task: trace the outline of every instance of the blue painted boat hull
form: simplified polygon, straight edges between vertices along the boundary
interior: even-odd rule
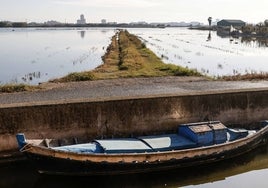
[[[246,153],[256,148],[265,143],[263,138],[258,138],[251,143],[243,146],[234,150],[226,151],[222,153],[218,154],[217,153],[210,155],[199,156],[191,158],[179,159],[180,160],[173,159],[166,161],[158,161],[151,163],[145,161],[141,163],[126,163],[122,162],[116,163],[110,163],[104,162],[100,163],[96,163],[88,161],[79,161],[67,159],[57,158],[51,156],[47,156],[31,153],[26,153],[27,156],[34,164],[39,173],[43,174],[60,175],[82,176],[95,175],[115,175],[119,174],[140,173],[145,173],[161,171],[202,165],[232,158]]]
[[[93,175],[109,175],[135,173],[143,173],[195,166],[216,162],[222,160],[226,160],[246,153],[256,148],[262,144],[267,142],[268,138],[268,124],[267,122],[261,126],[259,130],[246,137],[236,140],[224,143],[207,146],[169,150],[161,149],[161,148],[165,148],[165,142],[164,144],[158,140],[170,138],[171,142],[173,138],[173,147],[180,147],[176,141],[177,137],[173,135],[163,135],[159,137],[140,137],[144,141],[148,140],[147,144],[151,144],[150,147],[158,148],[160,147],[160,149],[147,152],[137,153],[126,153],[118,152],[118,150],[106,153],[80,153],[58,150],[44,145],[45,140],[24,140],[25,142],[22,147],[21,150],[34,164],[36,168],[40,173],[62,175],[76,175],[80,176]],[[108,147],[106,140],[103,146]],[[121,145],[119,149],[124,149]],[[134,145],[132,149],[136,147],[136,145]]]

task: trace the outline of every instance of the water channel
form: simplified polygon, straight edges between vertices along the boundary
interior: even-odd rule
[[[126,188],[157,187],[164,187],[205,188],[215,187],[220,188],[237,187],[250,188],[254,187],[263,188],[267,188],[268,166],[268,145],[264,145],[252,152],[243,156],[228,161],[222,162],[216,164],[197,167],[157,173],[134,175],[107,176],[87,177],[70,177],[46,176],[37,174],[29,163],[23,163],[15,165],[3,166],[0,169],[0,188],[15,188],[19,187],[36,188],[61,188],[59,187],[69,188],[86,187],[84,188],[94,187],[103,188],[107,187]]]

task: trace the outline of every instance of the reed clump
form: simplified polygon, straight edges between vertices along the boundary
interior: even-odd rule
[[[0,85],[0,93],[10,93],[19,92],[28,91],[32,91],[40,89],[38,86],[32,86],[24,84],[6,84],[4,85]]]
[[[249,73],[242,75],[241,74],[230,76],[223,76],[216,79],[222,80],[229,81],[244,81],[261,80],[268,80],[268,73],[262,72],[260,73]]]

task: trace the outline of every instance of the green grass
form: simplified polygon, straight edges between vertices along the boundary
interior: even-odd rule
[[[55,79],[54,82],[72,82],[85,81],[94,80],[95,78],[94,79],[94,74],[93,74],[90,72],[74,72],[76,73],[71,73],[64,77],[59,79]]]
[[[16,92],[31,91],[38,89],[40,88],[37,86],[31,86],[23,84],[7,84],[5,85],[0,85],[0,93],[11,93]]]
[[[239,75],[230,76],[226,76],[218,77],[217,80],[234,81],[244,81],[248,80],[246,81],[259,80],[268,80],[268,73],[260,72],[262,73],[250,73],[243,75],[237,74]]]
[[[195,70],[182,67],[171,64],[165,64],[157,68],[161,71],[163,71],[174,76],[203,76],[200,73]]]

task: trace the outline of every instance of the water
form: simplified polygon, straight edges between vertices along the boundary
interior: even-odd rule
[[[115,28],[26,28],[22,29],[4,28],[0,28],[0,84],[13,83],[19,83],[36,84],[67,75],[68,73],[92,70],[103,63],[101,57],[104,54],[112,36],[115,32]],[[185,28],[169,28],[163,29],[148,28],[144,29],[127,29],[132,33],[138,35],[146,44],[150,48],[167,63],[171,63],[185,67],[194,68],[201,72],[210,76],[242,74],[254,72],[268,72],[268,39],[261,41],[255,39],[251,40],[238,38],[221,37],[215,32],[192,30]]]
[[[0,84],[7,83],[24,83],[35,84],[65,75],[71,72],[89,70],[93,69],[102,63],[101,56],[104,54],[112,36],[116,31],[112,28],[105,29],[99,28],[86,28],[82,29],[70,28],[63,28],[59,29],[14,29],[0,29]],[[52,177],[40,176],[36,174],[32,167],[25,164],[4,167],[0,166],[0,187],[6,188],[25,187],[31,188],[54,187],[63,187],[67,188],[78,187],[175,187],[205,188],[214,187],[220,188],[223,187],[255,187],[262,188],[267,187],[268,167],[268,156],[267,145],[257,151],[239,159],[210,166],[188,169],[185,171],[175,171],[163,173],[140,175],[131,175],[115,177],[105,177],[105,182],[103,177],[78,178],[80,177]],[[268,55],[267,40],[263,42],[240,39],[221,38],[216,32],[211,32],[209,37],[209,31],[196,31],[178,28],[169,28],[165,29],[130,29],[131,32],[141,37],[152,50],[167,63],[172,63],[196,69],[209,75],[229,75],[257,71],[268,71],[267,57]]]
[[[0,188],[15,188],[19,187],[36,188],[61,188],[59,187],[70,188],[83,187],[87,188],[91,187],[110,188],[122,188],[161,187],[165,187],[169,188],[173,187],[196,188],[206,188],[215,187],[220,188],[237,187],[250,188],[254,187],[263,188],[267,188],[268,166],[268,145],[265,145],[246,155],[229,161],[201,167],[190,168],[165,172],[149,174],[135,175],[107,176],[91,177],[70,177],[48,176],[43,176],[39,175],[33,170],[32,166],[25,163],[13,166],[3,167],[0,168]]]
[[[0,84],[13,83],[18,83],[37,84],[55,78],[61,77],[73,72],[77,72],[91,70],[102,64],[101,56],[105,54],[106,49],[110,42],[111,38],[116,31],[112,28],[51,28],[44,29],[42,28],[29,28],[25,29],[1,28],[0,33]]]
[[[220,36],[220,34],[215,31],[208,31],[190,30],[186,28],[168,28],[164,29],[130,29],[131,33],[138,35],[145,42],[147,46],[167,63],[171,63],[185,67],[196,69],[204,74],[215,77],[219,76],[228,75],[252,73],[268,72],[268,39],[258,41],[257,39],[235,38],[231,38],[224,36]]]

